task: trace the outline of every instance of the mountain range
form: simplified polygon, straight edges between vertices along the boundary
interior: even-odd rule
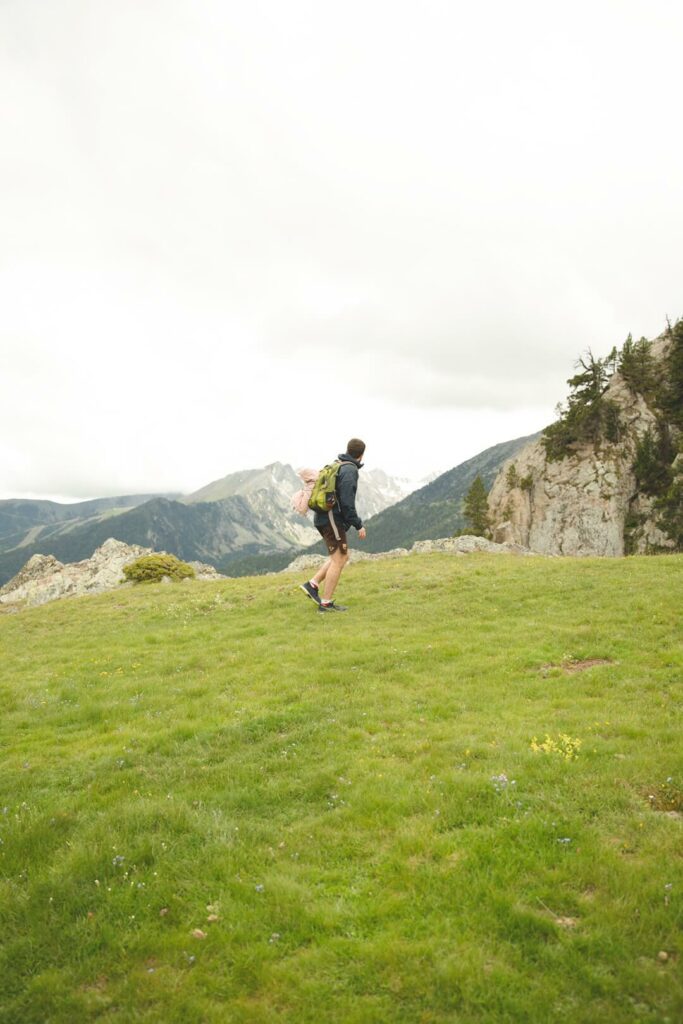
[[[67,505],[46,501],[13,499],[0,501],[0,586],[13,577],[33,554],[52,555],[63,562],[75,562],[89,557],[109,538],[171,552],[184,559],[214,564],[220,571],[233,576],[278,570],[304,550],[318,550],[319,538],[310,517],[306,519],[291,511],[290,498],[302,484],[292,466],[276,462],[265,467],[232,473],[187,495],[173,494],[134,495],[99,499]],[[390,476],[379,469],[363,469],[358,494],[358,511],[369,527],[365,550],[374,552],[450,534],[465,524],[461,512],[462,498],[478,472],[489,485],[499,467],[529,439],[523,438],[497,445],[416,489],[410,481]]]
[[[290,496],[303,485],[292,467],[276,462],[262,468],[235,472],[188,495],[172,494],[129,495],[65,504],[49,501],[13,499],[0,501],[0,586],[12,577],[34,553],[49,554],[67,563],[88,558],[108,538],[172,552],[185,559],[208,562],[226,571],[232,561],[268,555],[288,559],[317,540],[311,518],[305,519],[291,510]],[[366,472],[359,504],[361,515],[368,518],[405,496],[412,484],[375,469]]]

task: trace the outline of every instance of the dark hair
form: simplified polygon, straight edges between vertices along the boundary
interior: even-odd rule
[[[358,460],[363,456],[366,447],[364,442],[357,438],[353,438],[348,441],[346,450],[347,454]]]

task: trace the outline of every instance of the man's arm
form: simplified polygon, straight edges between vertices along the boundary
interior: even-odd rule
[[[337,479],[337,490],[341,515],[345,523],[354,527],[359,531],[363,529],[363,524],[357,512],[355,505],[355,499],[358,481],[358,470],[351,463],[344,463],[340,469]]]

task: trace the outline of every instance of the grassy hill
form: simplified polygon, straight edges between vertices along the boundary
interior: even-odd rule
[[[320,616],[289,576],[133,588],[0,616],[0,1023],[91,1021],[266,1024],[406,1024],[679,1021],[683,1016],[682,935],[683,749],[681,743],[683,556],[590,560],[431,555],[352,566],[339,592],[351,609],[346,615]]]

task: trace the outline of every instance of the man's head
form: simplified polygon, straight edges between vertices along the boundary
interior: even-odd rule
[[[351,438],[347,444],[346,453],[355,459],[360,460],[364,453],[366,447],[364,442],[357,438]]]

